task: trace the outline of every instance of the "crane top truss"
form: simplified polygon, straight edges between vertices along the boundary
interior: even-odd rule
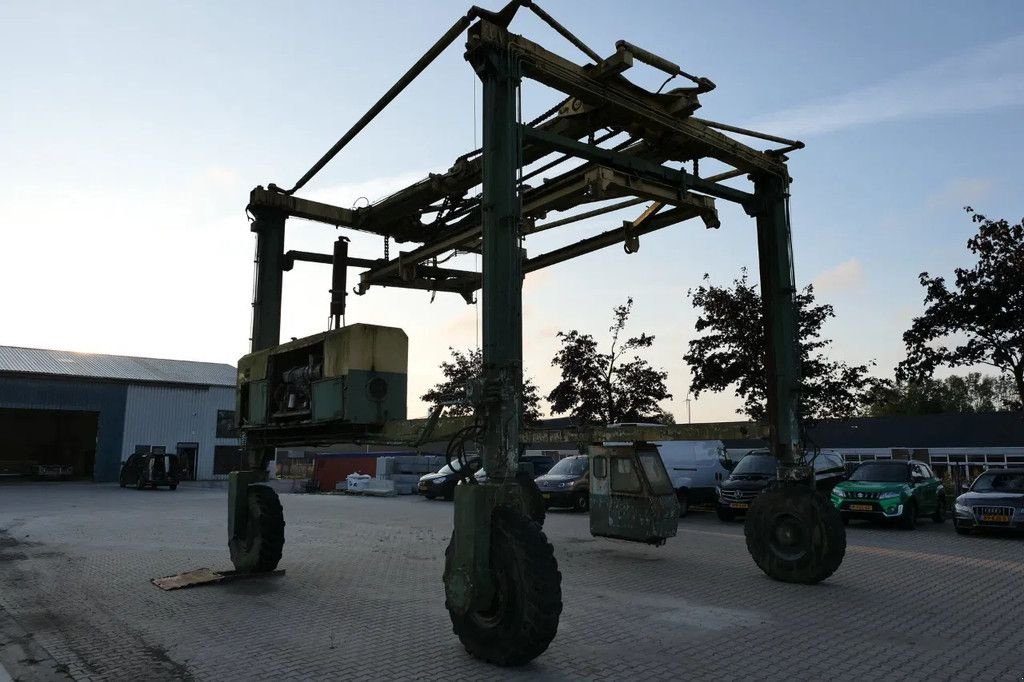
[[[737,203],[751,216],[759,209],[756,195],[723,182],[751,174],[778,176],[788,186],[786,153],[804,147],[800,142],[695,117],[700,97],[716,87],[708,78],[691,76],[672,62],[624,40],[617,41],[614,52],[603,59],[531,0],[514,0],[497,13],[475,7],[457,21],[361,119],[288,191],[271,184],[251,190],[248,208],[254,217],[253,231],[260,231],[261,220],[294,217],[377,235],[415,246],[391,258],[349,258],[341,267],[363,267],[355,292],[359,295],[376,286],[459,293],[470,303],[483,282],[478,272],[436,266],[452,253],[481,251],[483,153],[479,149],[460,155],[447,171],[431,175],[365,207],[345,208],[303,198],[296,194],[463,32],[467,32],[467,59],[478,49],[502,50],[516,66],[520,76],[561,92],[565,99],[531,123],[518,122],[520,176],[517,189],[521,210],[520,233],[522,237],[636,206],[638,216],[599,233],[545,253],[522,258],[522,275],[619,243],[629,252],[637,250],[640,236],[699,217],[707,228],[719,227],[716,198]],[[507,29],[520,8],[528,8],[589,57],[588,63],[577,64]],[[693,85],[655,93],[630,81],[625,74],[639,62],[666,73],[669,82],[679,76]],[[288,271],[297,260],[333,264],[334,255],[289,250],[280,266]],[[714,160],[725,171],[703,178],[696,172],[704,160]],[[753,148],[726,133],[783,145],[768,149]],[[539,175],[565,165],[572,166],[547,178]]]

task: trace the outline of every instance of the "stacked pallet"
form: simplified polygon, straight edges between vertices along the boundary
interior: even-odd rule
[[[393,481],[396,493],[400,495],[416,494],[419,478],[425,474],[435,472],[446,464],[445,457],[440,455],[390,455],[377,457],[376,478],[384,480]]]

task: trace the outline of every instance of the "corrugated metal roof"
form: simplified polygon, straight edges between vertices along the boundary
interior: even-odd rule
[[[8,373],[65,376],[138,382],[232,386],[236,383],[236,368],[228,364],[112,355],[5,346],[0,346],[0,373]]]

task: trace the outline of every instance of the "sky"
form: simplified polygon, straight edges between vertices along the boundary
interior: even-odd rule
[[[0,344],[233,363],[248,350],[254,241],[244,211],[250,188],[272,182],[289,187],[469,7],[460,2],[14,2],[0,4],[0,238]],[[973,228],[961,207],[1015,220],[1024,213],[1018,193],[1024,179],[1024,4],[1016,1],[961,2],[635,2],[546,0],[541,5],[601,54],[613,54],[615,40],[626,39],[715,81],[719,88],[701,97],[700,116],[803,140],[808,147],[791,155],[793,241],[798,284],[814,283],[819,301],[833,304],[837,315],[825,329],[833,357],[852,363],[874,362],[883,377],[903,358],[902,333],[922,308],[921,271],[945,274],[968,262],[964,245]],[[757,263],[753,220],[720,201],[721,229],[708,231],[696,220],[643,237],[636,255],[614,247],[531,274],[524,288],[524,359],[526,370],[546,394],[556,383],[557,330],[578,329],[604,339],[614,305],[635,298],[630,329],[657,337],[648,360],[667,371],[673,399],[662,404],[680,420],[734,420],[739,402],[732,393],[704,394],[686,405],[689,373],[682,360],[696,317],[685,296],[705,275],[723,285]],[[346,207],[377,199],[432,172],[442,172],[479,141],[480,86],[463,58],[461,39],[299,194]],[[410,338],[410,416],[426,412],[418,396],[439,378],[438,364],[454,349],[478,343],[479,310],[455,295],[379,289],[349,298],[347,321],[402,326]],[[315,333],[327,327],[329,268],[302,263],[285,276],[283,339]],[[620,224],[628,213],[537,236],[526,243],[532,255]],[[336,229],[292,219],[286,248],[329,252]],[[524,14],[511,28],[574,61],[586,59],[544,25]],[[557,94],[528,81],[523,92],[525,119],[558,101]],[[382,257],[383,239],[354,235],[351,256]],[[647,87],[661,82],[658,73],[640,65],[626,75]],[[454,261],[464,268],[480,266],[469,255]],[[391,244],[391,255],[416,246]]]

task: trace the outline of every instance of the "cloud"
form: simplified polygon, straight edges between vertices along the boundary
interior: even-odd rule
[[[925,67],[903,73],[873,85],[861,88],[830,98],[797,106],[762,117],[750,123],[750,127],[796,137],[806,137],[884,121],[909,120],[952,114],[977,112],[1000,108],[1024,105],[1024,33],[989,45],[982,46]]]
[[[857,258],[853,257],[818,275],[813,282],[815,289],[822,291],[835,291],[859,287],[863,283],[864,275],[862,264]]]
[[[994,187],[994,183],[991,179],[979,178],[958,178],[950,181],[940,189],[926,199],[926,204],[929,209],[946,209],[952,207],[957,208],[971,204],[989,195]]]

